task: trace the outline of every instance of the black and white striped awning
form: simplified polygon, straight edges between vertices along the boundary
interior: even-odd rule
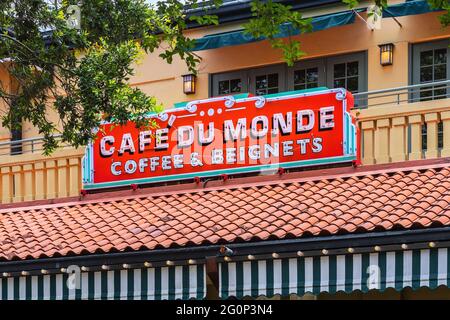
[[[449,286],[450,282],[450,257],[448,248],[425,249],[385,252],[318,256],[280,259],[227,262],[220,263],[219,268],[220,296],[224,299],[231,297],[241,298],[247,296],[251,297],[295,294],[300,295],[307,293],[318,294],[322,292],[334,293],[341,291],[349,293],[357,290],[366,292],[372,289],[384,290],[388,288],[394,288],[398,290],[408,287],[415,289],[422,287],[436,288],[441,285]]]
[[[119,270],[91,272],[82,272],[78,275],[65,273],[43,275],[12,277],[5,277],[0,280],[0,300],[61,300],[94,299],[149,300],[200,299],[204,299],[206,291],[205,265],[186,265],[184,266],[176,266]]]

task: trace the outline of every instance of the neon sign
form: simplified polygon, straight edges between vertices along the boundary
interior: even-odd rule
[[[138,129],[132,121],[122,127],[106,123],[97,131],[97,137],[87,148],[83,164],[83,182],[86,189],[120,186],[134,184],[170,181],[231,174],[255,172],[271,172],[281,167],[286,168],[355,161],[357,157],[357,132],[355,120],[349,112],[353,105],[353,96],[343,89],[328,89],[309,92],[301,91],[263,96],[248,96],[241,98],[226,96],[189,102],[184,108],[174,109],[152,116],[156,126]]]

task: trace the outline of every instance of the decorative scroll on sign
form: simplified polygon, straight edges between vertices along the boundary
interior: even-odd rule
[[[83,181],[86,189],[109,187],[124,185],[167,181],[250,172],[272,172],[280,167],[287,168],[353,161],[357,159],[356,140],[357,132],[354,119],[349,111],[353,106],[353,96],[342,88],[309,92],[290,92],[281,94],[264,96],[248,96],[239,99],[232,96],[227,96],[189,102],[184,108],[170,110],[150,117],[154,120],[152,126],[137,127],[132,121],[122,127],[106,123],[99,128],[96,139],[88,146],[83,163]]]

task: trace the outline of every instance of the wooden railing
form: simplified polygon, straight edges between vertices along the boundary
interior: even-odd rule
[[[0,175],[1,203],[17,202],[65,197],[78,195],[82,187],[81,182],[81,160],[84,154],[84,148],[79,149],[70,149],[58,151],[48,157],[38,154],[25,154],[10,156],[3,156],[0,161]]]

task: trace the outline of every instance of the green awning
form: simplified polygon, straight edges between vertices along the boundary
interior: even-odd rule
[[[441,285],[450,286],[450,256],[448,248],[436,248],[432,249],[423,249],[399,251],[319,256],[231,262],[220,263],[219,268],[221,298],[235,297],[240,298],[247,296],[253,297],[296,294],[301,296],[306,293],[318,294],[322,292],[335,293],[340,291],[349,293],[355,291],[367,292],[372,289],[383,291],[388,288],[399,290],[408,287],[415,289],[426,287],[433,289]]]
[[[230,32],[208,35],[196,40],[196,43],[193,51],[197,51],[221,48],[222,47],[240,45],[264,40],[264,38],[255,39],[251,35],[247,34],[242,30],[237,30]],[[410,1],[390,6],[383,10],[383,18],[396,17],[428,13],[436,10],[431,9],[426,0],[418,0],[416,1]],[[348,11],[330,14],[314,17],[312,20],[313,32],[323,30],[334,27],[350,24],[354,22],[355,18],[355,12],[351,10]],[[281,27],[281,31],[277,37],[281,38],[300,34],[300,30],[295,30],[288,24]],[[356,11],[362,11],[365,9],[359,9]]]
[[[414,1],[406,1],[406,2],[390,6],[383,10],[383,17],[385,18],[394,17],[398,17],[412,15],[422,14],[431,12],[436,11],[440,11],[431,9],[427,1],[423,0],[416,0]]]
[[[199,51],[243,44],[264,40],[264,38],[255,39],[251,35],[247,34],[242,30],[210,35],[204,37],[196,40],[196,44],[193,51]],[[327,29],[333,27],[345,25],[353,23],[355,19],[355,15],[353,11],[342,12],[315,17],[312,20],[313,32]],[[277,37],[281,38],[291,35],[296,35],[301,34],[299,30],[294,29],[289,25],[285,25],[281,27],[281,31]]]
[[[5,277],[0,280],[0,300],[105,300],[164,300],[187,299],[203,299],[206,294],[206,285],[205,264],[193,265],[162,267],[90,272],[81,272],[77,278],[73,273],[69,279],[69,274],[65,273],[42,275],[36,275],[13,277]],[[68,280],[72,286],[66,285]]]

